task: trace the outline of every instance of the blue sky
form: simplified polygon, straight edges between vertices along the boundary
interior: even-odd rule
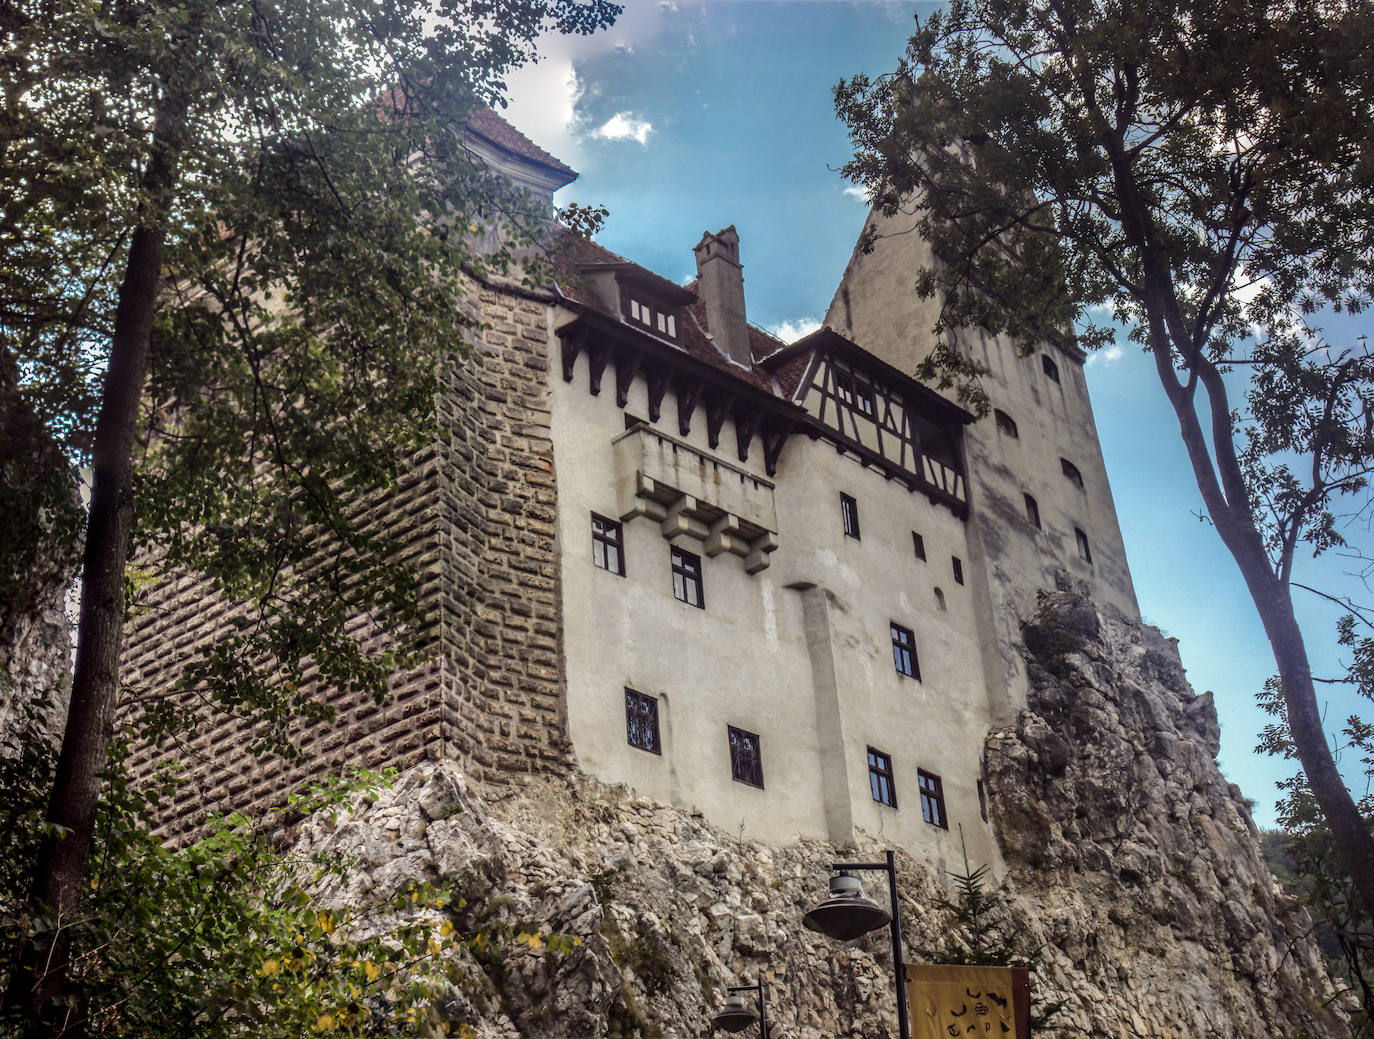
[[[511,76],[509,120],[533,140],[582,174],[556,201],[605,204],[612,213],[598,242],[676,281],[694,274],[691,248],[704,232],[734,224],[740,232],[749,319],[788,338],[815,325],[824,314],[867,213],[863,199],[835,172],[851,154],[847,134],[833,113],[831,88],[844,76],[885,73],[894,66],[913,27],[913,12],[931,12],[933,4],[771,0],[630,0],[614,29],[592,38],[548,38],[540,63]],[[1127,344],[1092,358],[1087,370],[1099,431],[1144,619],[1177,638],[1194,688],[1214,691],[1222,724],[1221,768],[1256,803],[1256,822],[1273,825],[1274,781],[1292,772],[1292,765],[1252,753],[1265,717],[1254,704],[1254,693],[1273,670],[1272,657],[1239,574],[1211,527],[1197,518],[1204,510],[1149,356]],[[1317,675],[1338,671],[1333,627],[1339,612],[1307,597],[1297,600]],[[1308,561],[1299,579],[1367,599],[1364,587],[1344,577],[1342,559]],[[1366,320],[1326,327],[1338,344],[1372,329]],[[1328,729],[1355,709],[1352,699],[1332,692]]]

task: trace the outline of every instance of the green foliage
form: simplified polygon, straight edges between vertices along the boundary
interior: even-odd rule
[[[1011,930],[1011,922],[1002,910],[999,900],[987,892],[988,864],[972,868],[968,859],[961,826],[960,837],[963,872],[948,872],[955,888],[954,898],[940,898],[936,905],[947,914],[949,921],[945,939],[938,945],[917,949],[924,963],[1020,967],[1034,970],[1039,958],[1040,948],[1027,948],[1021,936]],[[1047,1001],[1036,998],[1032,991],[1032,1030],[1036,1032],[1048,1025],[1065,1005],[1065,1001]]]
[[[333,854],[294,855],[282,851],[279,836],[283,818],[346,811],[390,781],[391,775],[363,772],[318,781],[297,792],[263,824],[235,814],[211,819],[194,841],[180,847],[166,845],[152,828],[159,800],[172,796],[181,781],[168,769],[157,783],[131,787],[117,770],[110,775],[102,805],[89,887],[78,910],[60,923],[79,949],[63,997],[63,1031],[99,1039],[144,1039],[167,1035],[214,1039],[296,1039],[304,1035],[391,1036],[475,1034],[466,1023],[446,1021],[431,1006],[446,987],[462,983],[460,946],[488,959],[514,944],[553,954],[569,953],[581,940],[543,931],[536,924],[493,921],[465,933],[455,927],[455,918],[469,908],[464,900],[429,882],[408,881],[395,891],[374,890],[360,903],[341,905],[337,897],[322,899],[318,892],[341,888],[352,863]],[[53,921],[33,917],[22,907],[27,865],[42,835],[41,797],[51,765],[51,742],[46,756],[36,750],[27,761],[0,761],[0,981],[27,939],[52,932]],[[23,746],[40,749],[46,742],[37,736]]]

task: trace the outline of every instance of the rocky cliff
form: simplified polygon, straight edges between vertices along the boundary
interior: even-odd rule
[[[1279,895],[1262,862],[1244,801],[1216,769],[1217,721],[1210,697],[1192,694],[1172,646],[1156,633],[1108,616],[1067,590],[1051,596],[1024,633],[1034,692],[1014,727],[990,733],[985,751],[990,805],[1005,851],[1007,871],[994,892],[1000,922],[1040,954],[1032,984],[1038,998],[1064,1000],[1064,1008],[1040,1034],[1067,1037],[1336,1036],[1344,1033],[1338,1013],[1322,1007],[1332,996],[1301,912]],[[341,852],[355,863],[346,888],[326,897],[352,905],[418,877],[440,880],[468,901],[454,922],[470,930],[517,920],[582,940],[568,953],[513,944],[475,957],[461,950],[464,982],[439,997],[438,1014],[485,1037],[704,1036],[727,985],[763,978],[779,1037],[814,1039],[838,1034],[871,1037],[896,1036],[890,953],[883,931],[843,947],[801,928],[802,913],[824,895],[829,863],[856,851],[808,841],[783,848],[760,845],[710,827],[696,816],[576,777],[534,780],[492,802],[478,797],[451,766],[422,764],[394,785],[357,803],[349,815],[308,819],[297,834],[300,848]],[[899,855],[899,879],[908,959],[949,938],[949,915],[937,906],[950,881],[924,864]],[[882,845],[866,841],[859,853],[875,854]]]

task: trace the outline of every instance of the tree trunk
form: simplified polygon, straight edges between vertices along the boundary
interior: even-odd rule
[[[93,480],[83,560],[82,591],[73,686],[46,819],[52,827],[35,866],[30,889],[31,911],[47,924],[34,937],[13,973],[5,999],[8,1011],[19,1013],[29,1037],[59,1036],[80,1025],[55,999],[65,982],[70,946],[68,921],[80,903],[117,704],[125,597],[124,582],[133,516],[132,457],[162,268],[166,231],[165,208],[175,180],[176,144],[187,105],[184,100],[167,105],[159,114],[151,153],[142,186],[149,200],[143,225],[134,231],[119,294],[102,402],[93,445]]]

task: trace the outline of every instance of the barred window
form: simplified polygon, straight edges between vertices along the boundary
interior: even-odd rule
[[[874,801],[895,808],[897,807],[891,760],[890,756],[868,746],[867,753],[871,792]]]
[[[927,822],[948,830],[948,824],[940,776],[919,769],[917,773],[923,819]]]
[[[620,523],[593,513],[591,518],[593,545],[593,558],[595,566],[621,576],[625,576],[625,569],[623,545],[623,529]]]
[[[760,788],[764,787],[759,739],[759,735],[731,726],[727,726],[730,750],[732,777],[735,781]]]
[[[671,564],[674,594],[677,599],[704,610],[704,595],[702,581],[700,558],[695,554],[673,547],[671,551]]]
[[[627,687],[624,691],[626,712],[627,740],[631,746],[657,754],[661,754],[657,698],[640,693]]]
[[[920,680],[919,668],[913,631],[892,621],[890,625],[894,662],[897,673]]]

